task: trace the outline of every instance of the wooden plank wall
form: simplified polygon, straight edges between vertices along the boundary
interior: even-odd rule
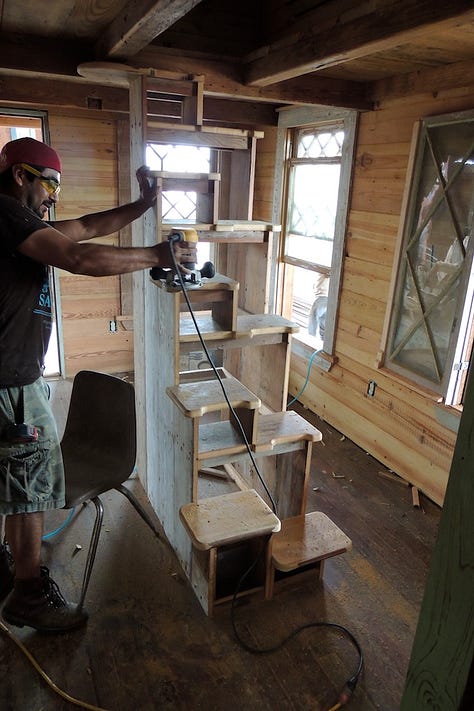
[[[436,396],[377,367],[385,318],[389,287],[397,237],[413,127],[419,118],[472,108],[473,85],[464,88],[393,98],[382,96],[376,111],[361,114],[347,233],[339,318],[336,339],[337,364],[328,373],[312,368],[308,384],[300,401],[390,468],[410,482],[440,505],[443,501],[457,434],[438,422]],[[307,373],[308,360],[293,354],[291,361],[289,390],[294,395],[303,387]],[[374,397],[368,397],[367,390],[369,380],[374,380],[377,385]]]
[[[65,272],[60,272],[60,292],[65,361],[65,376],[70,377],[82,369],[95,369],[113,373],[133,370],[133,331],[126,331],[118,321],[116,334],[110,331],[110,321],[121,313],[119,276],[98,278],[73,275]],[[60,153],[62,160],[62,188],[55,219],[68,219],[92,212],[108,209],[118,204],[117,158],[117,125],[114,119],[87,117],[84,113],[74,116],[49,113],[49,125],[52,145]],[[118,244],[118,234],[95,241],[111,244]]]

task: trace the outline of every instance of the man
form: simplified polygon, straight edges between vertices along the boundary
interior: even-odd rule
[[[22,138],[7,143],[0,152],[0,514],[5,514],[5,537],[8,544],[0,546],[0,598],[8,597],[1,612],[6,621],[19,627],[26,625],[42,631],[63,632],[80,626],[87,620],[86,612],[66,601],[40,561],[44,511],[64,506],[64,475],[56,427],[48,401],[46,384],[43,380],[44,358],[51,330],[48,266],[57,267],[75,274],[102,276],[121,274],[158,266],[166,268],[174,265],[169,241],[143,248],[124,248],[86,243],[89,239],[115,232],[143,214],[156,201],[156,182],[148,180],[146,168],[136,171],[141,195],[137,201],[103,212],[86,215],[77,219],[54,222],[43,221],[49,209],[57,202],[60,188],[61,163],[58,154],[50,147],[32,138]],[[196,245],[175,242],[173,249],[177,264],[184,273],[188,272],[180,262],[196,262]]]

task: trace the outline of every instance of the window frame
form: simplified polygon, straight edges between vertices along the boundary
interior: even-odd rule
[[[466,251],[461,272],[458,290],[463,294],[457,300],[455,308],[454,322],[447,351],[445,370],[437,383],[419,373],[390,359],[391,347],[402,307],[403,289],[406,277],[406,253],[410,244],[415,211],[423,177],[422,164],[428,142],[426,129],[439,127],[444,124],[453,126],[457,123],[472,120],[474,126],[474,111],[470,110],[463,112],[456,112],[437,116],[427,117],[415,123],[413,132],[398,234],[381,345],[381,367],[393,374],[397,375],[431,392],[447,406],[462,406],[463,386],[466,380],[462,368],[463,363],[456,363],[464,358],[472,326],[472,307],[470,315],[465,312],[468,293],[472,291],[472,274],[474,250],[474,239],[470,239]]]
[[[358,112],[350,109],[336,109],[317,107],[299,107],[290,109],[283,109],[279,113],[276,159],[276,166],[282,166],[282,170],[276,170],[273,223],[285,225],[287,213],[287,191],[290,141],[289,134],[291,130],[314,126],[315,128],[334,125],[342,125],[345,135],[342,148],[340,178],[330,274],[330,279],[323,346],[322,352],[331,358],[315,358],[314,364],[327,370],[335,352],[335,340],[341,285],[347,221],[355,150],[358,119]],[[273,263],[277,265],[271,285],[272,307],[281,314],[283,306],[283,283],[286,263],[309,269],[317,273],[321,273],[321,267],[315,269],[314,264],[292,259],[284,256],[284,228],[283,226],[280,243],[275,245],[272,257]],[[298,334],[293,335],[293,349],[298,350],[302,347],[305,351],[310,347],[298,338]]]

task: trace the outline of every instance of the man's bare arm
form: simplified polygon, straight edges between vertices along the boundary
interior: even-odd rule
[[[20,253],[40,263],[60,268],[72,273],[93,276],[107,276],[137,271],[156,266],[171,269],[174,265],[171,250],[172,248],[179,267],[182,262],[196,262],[196,243],[176,243],[162,242],[150,247],[137,248],[133,247],[125,248],[96,244],[86,244],[77,242],[52,227],[46,227],[33,233],[17,248]],[[189,271],[183,268],[184,274]]]

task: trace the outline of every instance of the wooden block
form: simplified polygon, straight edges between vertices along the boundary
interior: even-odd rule
[[[413,506],[416,508],[420,508],[420,504],[419,493],[418,489],[414,486],[412,486],[412,498]]]
[[[180,517],[195,547],[201,550],[208,550],[212,548],[255,537],[263,536],[280,530],[280,521],[254,489],[249,489],[218,496],[185,505],[180,508]]]
[[[290,518],[283,521],[281,531],[272,536],[271,553],[273,566],[278,570],[286,572],[317,562],[342,553],[352,548],[352,541],[322,512],[313,512],[308,514]]]

